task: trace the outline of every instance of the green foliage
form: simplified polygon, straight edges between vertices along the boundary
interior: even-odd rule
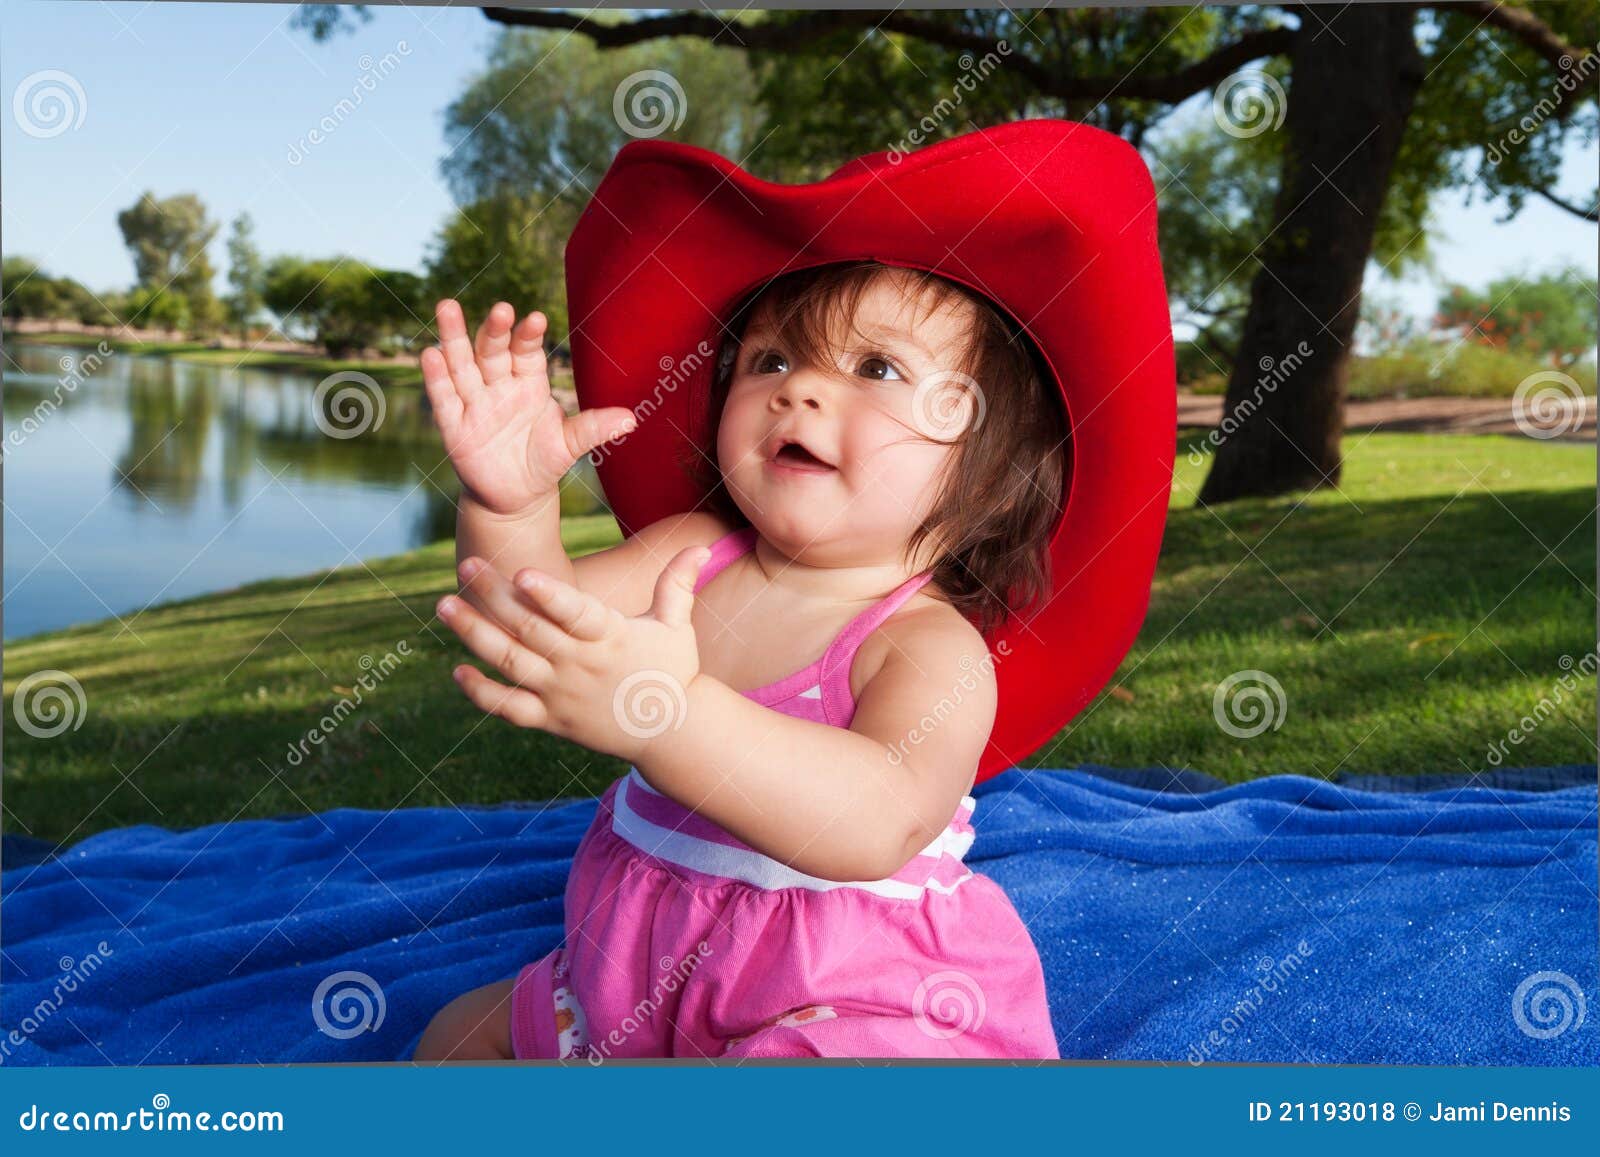
[[[1595,319],[1596,279],[1574,268],[1533,277],[1510,275],[1495,279],[1480,291],[1453,282],[1439,298],[1438,325],[1459,335],[1467,342],[1526,355],[1529,359],[1567,368],[1594,349],[1596,341]]]
[[[206,251],[219,226],[208,218],[204,205],[196,194],[181,194],[159,200],[147,190],[133,206],[118,213],[117,222],[134,261],[138,287],[151,292],[150,302],[167,293],[184,298],[184,325],[201,334],[212,332],[222,320],[222,310],[213,293],[211,283],[214,271]],[[163,315],[172,312],[163,306]]]
[[[90,324],[105,312],[93,294],[80,283],[70,277],[52,277],[46,273],[31,259],[21,256],[6,257],[0,267],[0,284],[4,287],[3,317],[13,320],[25,318],[78,320]]]
[[[242,339],[246,336],[249,326],[264,305],[263,291],[265,276],[263,260],[254,242],[252,219],[248,213],[242,213],[233,221],[227,245],[229,264],[227,276],[230,292],[224,303],[229,323],[237,328]]]
[[[437,236],[428,259],[429,300],[452,296],[461,302],[470,325],[475,325],[499,299],[510,300],[520,316],[537,308],[549,319],[548,344],[565,342],[568,324],[563,275],[563,247],[577,218],[577,210],[563,199],[547,203],[536,196],[508,192],[489,196],[458,210]]]
[[[1550,368],[1548,361],[1514,351],[1463,341],[1441,341],[1419,336],[1372,355],[1351,357],[1347,382],[1347,396],[1354,399],[1393,397],[1446,396],[1511,398],[1526,378]],[[1594,362],[1570,364],[1567,371],[1584,393],[1593,397],[1597,388]]]
[[[427,328],[420,315],[425,308],[422,277],[407,272],[376,269],[348,256],[313,261],[293,256],[281,256],[269,262],[264,273],[263,298],[267,306],[281,317],[286,327],[308,330],[315,341],[334,357],[379,346],[387,338],[396,338],[408,349]]]

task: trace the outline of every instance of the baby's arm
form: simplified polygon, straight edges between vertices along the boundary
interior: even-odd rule
[[[939,605],[896,617],[879,629],[888,653],[860,696],[850,730],[790,717],[761,705],[704,673],[690,682],[682,726],[653,738],[635,766],[651,786],[707,817],[754,848],[807,874],[833,880],[869,880],[893,875],[943,831],[972,782],[995,719],[997,692],[989,651],[981,635],[953,609]]]

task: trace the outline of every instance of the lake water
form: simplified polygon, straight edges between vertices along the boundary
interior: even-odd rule
[[[115,354],[94,363],[93,350],[7,343],[4,373],[4,638],[12,639],[67,625],[134,614],[147,606],[271,577],[290,576],[396,553],[453,535],[456,480],[426,420],[410,431],[391,405],[384,422],[355,438],[331,437],[318,419],[316,375]],[[563,510],[569,514],[602,509],[592,471],[564,491]]]

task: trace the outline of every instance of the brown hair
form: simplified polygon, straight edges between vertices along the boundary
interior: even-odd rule
[[[878,278],[892,272],[909,278],[914,300],[927,302],[929,312],[948,302],[970,301],[977,308],[959,371],[981,385],[981,419],[962,432],[930,512],[906,545],[907,560],[930,534],[948,545],[935,562],[927,592],[943,596],[985,635],[1050,594],[1053,582],[1047,545],[1063,511],[1061,504],[1072,463],[1069,422],[1048,366],[1022,328],[986,298],[950,280],[925,271],[864,261],[812,267],[780,276],[749,294],[733,313],[713,368],[701,446],[692,447],[680,463],[707,498],[705,505],[735,527],[749,524],[727,488],[716,460],[716,433],[746,326],[758,303],[770,303],[777,342],[806,365],[834,365],[827,353],[832,321],[854,318],[861,295]]]

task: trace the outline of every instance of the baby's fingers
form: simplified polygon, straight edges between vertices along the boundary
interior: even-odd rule
[[[459,303],[452,299],[443,299],[436,305],[436,318],[442,353],[461,400],[469,405],[485,388],[477,365],[473,344],[467,334],[465,319]]]
[[[464,408],[451,376],[443,354],[438,347],[430,346],[422,351],[420,358],[425,390],[435,419],[448,443]]]
[[[520,378],[537,379],[547,371],[543,340],[548,321],[542,313],[533,310],[511,331],[510,350],[513,373]]]
[[[533,693],[523,689],[507,687],[494,681],[469,665],[464,664],[454,669],[453,675],[458,685],[471,702],[486,713],[500,717],[519,727],[544,729],[548,721],[548,713],[541,699]]]
[[[510,341],[515,312],[509,303],[502,301],[494,305],[477,331],[474,348],[480,372],[486,386],[492,387],[511,376],[512,370],[512,356],[510,350]]]
[[[549,661],[532,650],[463,600],[452,596],[440,599],[437,609],[440,616],[475,656],[490,664],[513,683],[537,692],[546,689],[553,674],[553,668]]]
[[[613,625],[612,608],[594,596],[533,568],[524,568],[515,575],[516,587],[536,610],[557,627],[576,639],[594,642],[604,638]]]

